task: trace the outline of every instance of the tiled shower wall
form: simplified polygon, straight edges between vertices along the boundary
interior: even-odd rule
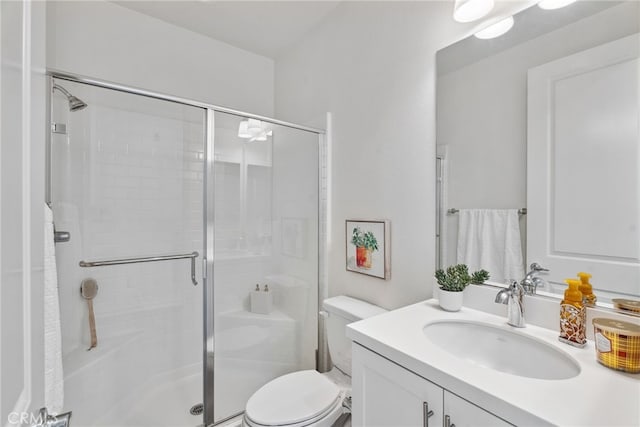
[[[83,425],[128,400],[158,378],[180,370],[199,372],[202,344],[202,288],[191,284],[189,260],[181,260],[90,268],[80,268],[77,262],[203,251],[203,182],[204,114],[201,110],[145,99],[132,99],[134,95],[120,95],[121,105],[114,105],[114,96],[101,105],[100,90],[76,86],[72,92],[89,102],[89,108],[72,114],[54,105],[54,120],[65,120],[69,134],[52,136],[52,196],[56,229],[71,232],[71,241],[57,245],[57,255],[64,357],[66,407],[73,407],[76,422]],[[81,281],[89,277],[97,279],[99,290],[94,302],[98,340],[98,347],[88,352],[89,336],[87,305],[79,291]],[[201,262],[197,262],[197,278],[201,277]]]

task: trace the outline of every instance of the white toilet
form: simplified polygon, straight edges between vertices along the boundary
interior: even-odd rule
[[[346,336],[345,329],[347,324],[386,312],[383,308],[346,296],[337,296],[323,301],[323,310],[327,313],[325,323],[330,354],[335,368],[329,373],[321,374],[314,370],[299,371],[278,377],[257,390],[248,400],[243,419],[243,426],[256,427],[276,426],[283,427],[296,427],[311,426],[318,427],[331,426],[343,413],[343,400],[350,392],[351,360],[351,342]]]

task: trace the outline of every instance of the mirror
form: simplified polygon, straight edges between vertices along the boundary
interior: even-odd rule
[[[437,144],[439,180],[438,267],[457,263],[458,217],[451,209],[527,209],[519,218],[523,272],[534,261],[551,270],[542,277],[549,283],[544,290],[559,295],[566,287],[562,279],[574,277],[579,270],[593,273],[592,283],[600,301],[618,297],[638,298],[640,294],[640,220],[639,76],[640,2],[579,1],[561,9],[543,10],[536,5],[514,16],[515,24],[509,32],[495,39],[483,40],[472,36],[442,50],[437,53]]]

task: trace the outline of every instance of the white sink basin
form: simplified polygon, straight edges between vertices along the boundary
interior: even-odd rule
[[[488,324],[468,321],[459,321],[448,320],[428,324],[423,328],[423,332],[429,341],[446,351],[459,358],[480,366],[519,376],[539,379],[554,380],[573,378],[581,372],[578,364],[572,357],[560,350],[540,340],[513,331]]]

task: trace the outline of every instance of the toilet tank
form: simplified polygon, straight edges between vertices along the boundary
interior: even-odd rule
[[[335,366],[347,375],[351,376],[351,341],[346,335],[346,328],[347,324],[370,317],[387,312],[387,310],[375,305],[347,296],[337,296],[324,300],[323,304],[323,308],[326,313],[325,325],[329,350],[334,367]]]

